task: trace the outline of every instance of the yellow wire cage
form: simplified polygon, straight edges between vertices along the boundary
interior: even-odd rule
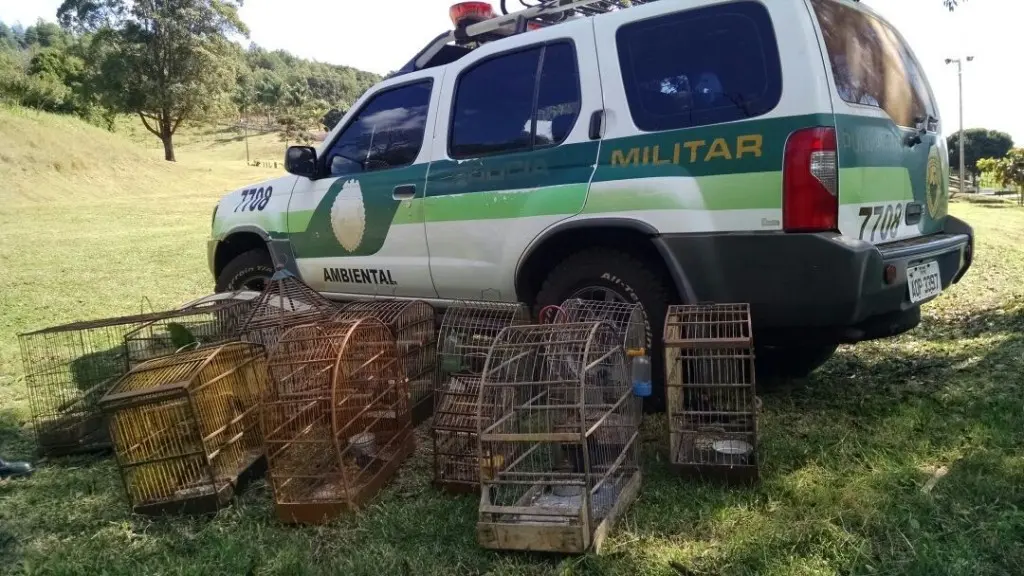
[[[109,416],[109,430],[128,499],[135,513],[154,515],[169,513],[201,514],[214,512],[230,502],[237,486],[259,472],[262,461],[262,444],[258,415],[259,400],[267,381],[267,366],[262,348],[252,344],[237,342],[158,358],[142,363],[119,380],[100,401],[100,406]]]

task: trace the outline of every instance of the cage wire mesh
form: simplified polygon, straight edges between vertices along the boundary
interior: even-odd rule
[[[270,350],[284,331],[291,327],[314,322],[328,322],[340,308],[304,283],[287,270],[279,267],[258,298],[254,301],[249,316],[242,325],[243,339],[261,345]]]
[[[433,400],[435,369],[437,351],[436,310],[426,302],[413,300],[376,300],[350,303],[334,317],[334,321],[352,321],[368,317],[376,318],[388,327],[396,339],[401,363],[409,383],[413,426],[430,417],[433,410]]]
[[[32,421],[39,452],[45,456],[57,456],[110,449],[107,420],[98,406],[99,400],[129,368],[124,337],[135,329],[164,317],[166,312],[145,314],[78,322],[18,335],[30,405]]]
[[[590,322],[509,327],[493,343],[482,374],[477,420],[482,484],[477,538],[485,548],[578,553],[600,546],[606,533],[637,494],[640,482],[639,457],[641,400],[633,395],[621,336],[611,323]]]
[[[670,307],[666,320],[664,338],[666,349],[667,401],[670,430],[670,462],[676,471],[687,477],[710,479],[732,484],[751,483],[758,479],[757,400],[755,382],[753,342],[749,306],[745,304],[704,304]]]
[[[447,309],[443,317],[438,337],[437,373],[435,378],[434,417],[432,432],[434,447],[434,482],[437,486],[457,492],[474,491],[479,487],[480,467],[477,438],[477,407],[481,372],[491,345],[499,333],[508,326],[529,324],[530,318],[529,309],[523,304],[480,300],[457,302]]]
[[[155,515],[173,512],[211,514],[229,503],[240,481],[250,476],[262,458],[262,441],[258,424],[259,399],[267,382],[267,369],[263,347],[247,343],[236,342],[162,357],[142,363],[120,379],[98,404],[109,416],[110,434],[127,496],[135,513]]]
[[[620,302],[610,302],[572,298],[565,301],[558,307],[554,317],[555,323],[608,322],[621,336],[622,344],[628,356],[641,356],[651,353],[647,349],[648,341],[643,310],[640,304]]]
[[[269,367],[272,383],[261,408],[270,479],[278,518],[286,523],[324,523],[345,512],[361,508],[387,483],[414,448],[407,385],[396,342],[388,327],[374,317],[352,321],[303,325],[286,330],[270,354]]]
[[[253,303],[252,293],[235,292],[215,295],[188,304],[177,310],[170,311],[163,317],[148,323],[128,333],[124,339],[129,369],[151,359],[188,349],[223,344],[240,338],[242,325],[251,312]]]

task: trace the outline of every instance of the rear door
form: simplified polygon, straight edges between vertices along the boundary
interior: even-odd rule
[[[515,298],[515,274],[519,261],[531,242],[547,228],[582,211],[599,150],[600,138],[590,138],[590,117],[604,108],[591,18],[585,18],[518,35],[485,45],[447,67],[427,185],[425,223],[432,277],[440,298],[480,298],[483,291],[497,291],[506,300]]]
[[[839,225],[843,235],[878,244],[907,239],[940,231],[947,213],[948,191],[948,160],[945,141],[940,135],[940,120],[933,96],[919,64],[905,41],[893,27],[861,5],[835,0],[809,0],[819,25],[827,72],[832,87],[838,142],[840,175],[839,196],[840,202]]]

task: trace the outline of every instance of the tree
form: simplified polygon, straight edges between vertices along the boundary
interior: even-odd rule
[[[953,12],[958,5],[958,3],[966,1],[967,0],[942,0],[945,6],[949,11]]]
[[[99,88],[104,105],[111,109],[138,115],[147,129],[163,141],[166,161],[174,161],[173,136],[182,123],[221,103],[234,84],[235,75],[228,36],[234,34],[247,35],[248,30],[238,17],[239,0],[64,0],[57,12],[58,19],[66,29],[96,33],[96,40],[107,45],[101,67]]]
[[[977,128],[964,130],[964,146],[965,170],[977,178],[982,172],[978,166],[978,161],[984,158],[1002,158],[1013,148],[1014,144],[1012,137],[1008,134],[1000,131]],[[959,147],[960,133],[956,132],[947,139],[950,166],[959,167]]]
[[[347,109],[332,108],[322,117],[321,122],[326,131],[330,132],[344,116],[347,112]]]
[[[1013,148],[1004,157],[996,159],[992,158],[980,160],[979,165],[984,172],[990,174],[1002,185],[1013,185],[1017,187],[1019,196],[1018,201],[1020,205],[1024,206],[1024,148]]]

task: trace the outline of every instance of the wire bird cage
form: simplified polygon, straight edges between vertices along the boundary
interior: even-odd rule
[[[206,514],[215,512],[230,502],[237,487],[258,472],[262,458],[262,445],[258,419],[259,398],[267,383],[265,354],[260,346],[235,342],[157,358],[141,364],[120,379],[100,401],[101,408],[110,415],[109,430],[128,499],[135,513],[153,515],[172,513]]]
[[[278,517],[283,522],[311,524],[327,522],[348,510],[358,510],[385,485],[414,448],[407,385],[398,349],[390,330],[376,318],[366,318],[355,321],[303,325],[286,330],[268,358],[272,384],[261,409],[269,471]]]
[[[620,334],[607,322],[512,327],[504,330],[494,343],[482,374],[478,418],[482,485],[477,534],[484,548],[575,553],[583,553],[592,547],[598,550],[613,524],[637,496],[641,480],[639,461],[641,400],[633,395]]]
[[[432,435],[434,444],[434,483],[441,488],[456,492],[473,492],[479,488],[480,464],[477,454],[477,405],[482,369],[491,345],[500,332],[508,326],[529,324],[530,318],[529,309],[523,304],[486,301],[463,301],[455,304],[446,310],[438,337],[438,354]]]
[[[758,479],[757,442],[757,401],[755,384],[753,342],[749,306],[745,304],[706,304],[702,305],[670,307],[665,324],[665,333],[668,413],[670,428],[670,464],[683,476],[716,480],[730,484],[754,483]]]
[[[428,418],[433,411],[433,394],[436,358],[436,312],[432,306],[422,301],[379,300],[381,301],[355,302],[346,306],[334,317],[334,321],[353,321],[368,317],[377,318],[389,328],[396,339],[401,363],[404,367],[410,390],[412,421],[414,426]]]
[[[19,335],[19,340],[35,435],[39,452],[46,457],[107,450],[110,444],[106,419],[98,405],[99,400],[129,368],[125,346],[125,336],[140,327],[164,317],[165,313],[146,314],[73,323]]]
[[[623,346],[628,356],[642,356],[650,353],[647,349],[648,341],[645,319],[642,307],[638,304],[621,302],[610,302],[573,298],[565,301],[557,308],[554,320],[557,323],[606,322],[612,325],[621,336]]]
[[[145,324],[129,333],[124,339],[129,368],[133,368],[145,361],[174,353],[181,350],[222,344],[239,339],[243,322],[247,319],[252,309],[254,293],[235,292],[213,295],[188,304],[177,310],[168,312],[164,317]]]
[[[260,295],[253,303],[250,315],[242,325],[243,340],[263,345],[267,350],[271,349],[284,331],[291,327],[316,322],[328,322],[340,308],[304,283],[283,267],[279,267]]]

